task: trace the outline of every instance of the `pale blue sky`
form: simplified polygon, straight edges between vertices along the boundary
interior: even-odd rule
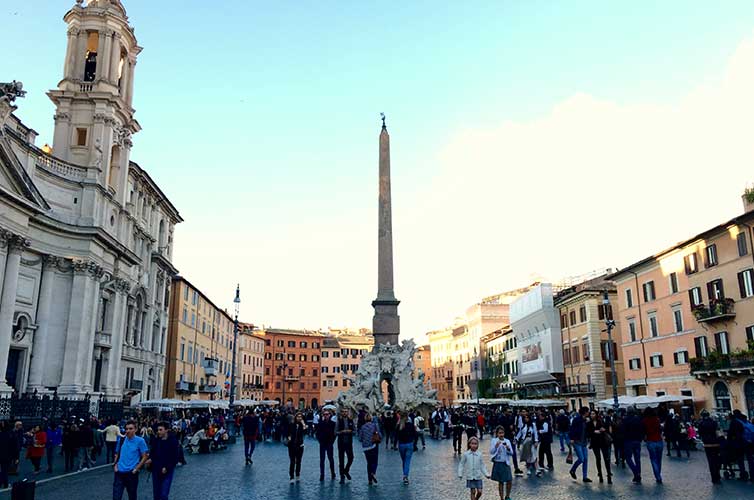
[[[493,133],[502,123],[535,124],[576,94],[623,107],[675,106],[697,88],[721,81],[737,47],[754,34],[754,1],[606,2],[602,1],[390,2],[235,2],[123,0],[142,50],[137,66],[134,103],[143,131],[134,137],[133,159],[149,171],[187,220],[177,229],[176,263],[182,273],[221,305],[230,305],[236,280],[242,283],[244,319],[282,327],[369,326],[376,287],[376,153],[380,111],[386,112],[392,138],[396,229],[396,289],[406,334],[413,336],[443,324],[483,295],[523,285],[531,273],[543,272],[553,278],[605,266],[625,265],[687,235],[681,231],[635,243],[615,242],[624,250],[604,249],[583,260],[549,261],[545,252],[536,260],[513,265],[505,259],[507,185],[501,182],[481,211],[464,211],[474,200],[474,182],[441,203],[454,209],[446,224],[429,224],[427,197],[442,191],[443,172],[470,168],[460,160],[449,166],[445,155],[466,133]],[[41,134],[40,143],[51,142],[53,107],[43,92],[55,86],[61,77],[66,38],[62,16],[74,1],[3,2],[0,80],[21,79],[28,93],[17,114]],[[736,189],[751,180],[743,172],[735,176],[719,212],[704,215],[684,231],[737,214]],[[611,207],[617,229],[633,219],[628,199]],[[486,232],[467,222],[470,218],[484,219]],[[584,196],[566,184],[563,196]],[[497,164],[514,177],[517,165]],[[536,199],[539,187],[527,185],[529,198]],[[490,267],[468,267],[478,260],[490,261]],[[431,225],[433,238],[418,236]],[[559,169],[577,166],[570,160]],[[467,158],[457,151],[449,156]]]

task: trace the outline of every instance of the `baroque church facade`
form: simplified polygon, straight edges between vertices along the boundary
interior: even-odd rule
[[[63,16],[68,28],[62,81],[47,94],[56,107],[53,147],[35,146],[36,132],[13,115],[24,93],[18,83],[0,85],[0,394],[54,391],[66,395],[101,394],[126,398],[132,403],[161,396],[164,376],[171,278],[178,273],[172,263],[174,226],[182,221],[179,212],[145,170],[130,160],[132,134],[141,130],[132,109],[134,71],[140,48],[120,0],[80,0]]]

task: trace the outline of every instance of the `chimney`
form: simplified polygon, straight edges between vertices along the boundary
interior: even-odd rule
[[[744,209],[744,214],[754,210],[754,187],[747,187],[744,191],[742,198]]]

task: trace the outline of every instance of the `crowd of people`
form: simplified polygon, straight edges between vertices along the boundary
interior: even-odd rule
[[[533,481],[555,469],[552,445],[559,446],[573,480],[591,483],[590,473],[596,469],[598,482],[613,483],[613,467],[629,468],[635,483],[641,483],[642,447],[646,448],[655,481],[661,485],[663,456],[691,457],[691,450],[704,449],[712,483],[721,483],[721,477],[754,480],[754,424],[736,409],[722,423],[703,410],[699,419],[682,418],[681,414],[665,407],[615,411],[584,408],[568,413],[564,410],[479,407],[454,408],[438,407],[429,413],[390,411],[375,416],[362,409],[357,412],[328,405],[321,409],[301,411],[293,407],[252,409],[229,413],[204,411],[178,415],[146,416],[126,421],[74,418],[58,423],[46,420],[29,428],[21,422],[0,422],[0,488],[8,486],[8,476],[15,473],[23,457],[30,461],[34,475],[40,472],[44,461],[48,472],[62,468],[63,472],[89,469],[100,457],[114,468],[113,499],[118,500],[127,492],[129,499],[136,499],[140,470],[150,469],[155,500],[167,500],[175,468],[186,463],[185,454],[219,451],[238,435],[243,437],[245,463],[250,466],[258,442],[277,441],[288,448],[290,483],[300,482],[304,451],[310,440],[317,440],[320,481],[339,479],[341,485],[352,480],[351,471],[356,445],[365,456],[367,484],[378,485],[377,473],[380,447],[398,452],[402,466],[402,482],[409,485],[412,455],[426,446],[425,432],[431,440],[451,440],[453,456],[459,456],[457,475],[465,481],[472,500],[481,498],[484,477],[497,482],[501,500],[509,499],[514,477],[528,475]],[[481,444],[487,435],[491,438],[486,459]],[[487,459],[493,463],[488,471]]]

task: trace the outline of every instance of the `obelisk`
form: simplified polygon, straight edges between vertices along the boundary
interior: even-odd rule
[[[393,268],[392,225],[391,194],[390,152],[389,136],[386,127],[384,113],[382,116],[382,127],[379,139],[379,194],[378,237],[378,291],[377,298],[371,303],[374,309],[373,326],[373,333],[375,345],[390,343],[397,346],[400,330],[400,323],[398,313],[398,306],[400,302],[396,299],[394,292]]]

